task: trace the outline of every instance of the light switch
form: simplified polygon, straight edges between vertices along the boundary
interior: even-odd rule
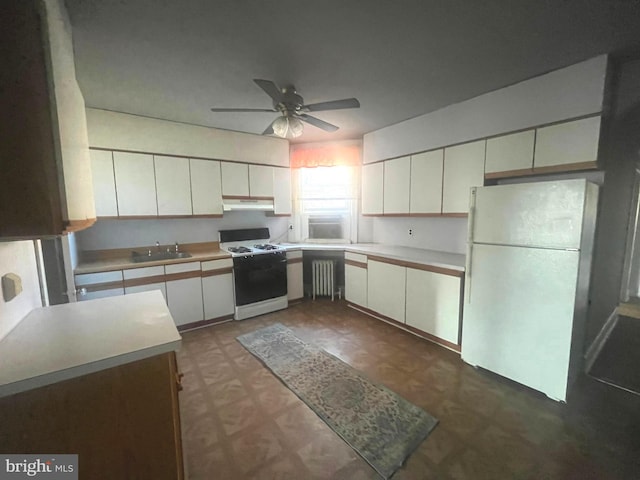
[[[8,302],[14,298],[22,292],[22,284],[20,276],[17,275],[17,274],[11,273],[2,276],[2,289],[4,301]]]

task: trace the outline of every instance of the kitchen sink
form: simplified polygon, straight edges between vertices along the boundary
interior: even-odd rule
[[[179,259],[190,258],[193,256],[186,252],[142,252],[132,251],[131,255],[133,262],[139,263],[144,262]]]

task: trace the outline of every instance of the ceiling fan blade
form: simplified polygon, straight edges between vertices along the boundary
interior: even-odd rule
[[[282,98],[282,93],[275,83],[269,80],[257,79],[252,80],[261,88],[278,104]]]
[[[303,106],[302,109],[306,111],[314,112],[318,111],[333,110],[355,108],[360,108],[360,103],[355,97],[346,99],[324,102],[317,103]]]
[[[340,128],[336,126],[324,121],[314,117],[304,114],[300,114],[295,116],[303,121],[328,132],[334,132]]]
[[[209,109],[213,112],[271,112],[269,113],[277,112],[277,110],[273,109],[263,109],[241,108],[214,108],[216,107]]]
[[[274,134],[273,126],[273,122],[271,122],[267,128],[262,132],[262,135],[269,135]]]

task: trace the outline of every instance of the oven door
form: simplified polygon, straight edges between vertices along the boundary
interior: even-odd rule
[[[285,252],[274,252],[250,256],[233,258],[234,268],[235,295],[236,305],[240,306],[287,295],[287,261]]]

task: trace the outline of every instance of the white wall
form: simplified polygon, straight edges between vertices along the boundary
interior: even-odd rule
[[[289,166],[289,142],[283,139],[224,130],[96,109],[86,109],[90,146],[95,147],[162,154],[187,156],[265,164],[280,166]]]
[[[25,316],[35,308],[41,307],[40,287],[36,263],[36,256],[33,241],[20,241],[16,242],[0,242],[0,278],[8,273],[14,273],[21,277],[23,290],[21,294],[6,303],[0,293],[0,340],[4,338],[20,321]]]
[[[219,219],[185,219],[131,220],[100,220],[93,226],[87,229],[76,233],[77,246],[79,250],[96,250],[154,245],[157,240],[163,245],[171,245],[175,243],[194,243],[218,241],[218,231],[224,229],[268,227],[273,241],[287,241],[288,226],[290,221],[289,217],[268,217],[262,212],[239,212],[226,212],[224,217]]]
[[[463,254],[466,254],[467,224],[467,218],[400,217],[371,217],[373,225],[372,239],[374,243],[388,244]],[[413,234],[407,233],[410,228]]]
[[[527,80],[418,117],[365,134],[363,138],[363,158],[365,163],[414,153],[548,123],[596,113],[602,110],[607,61],[606,54],[586,61]]]

